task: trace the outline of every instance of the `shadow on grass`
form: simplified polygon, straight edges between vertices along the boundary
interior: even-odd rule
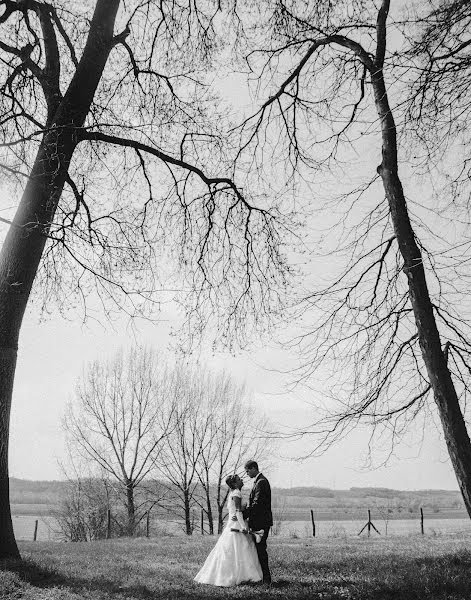
[[[35,588],[41,589],[60,588],[62,592],[66,590],[80,597],[84,591],[91,592],[98,592],[100,597],[121,598],[128,600],[160,600],[173,598],[180,600],[203,600],[227,595],[247,599],[257,599],[273,597],[277,590],[283,591],[282,597],[286,597],[286,593],[293,583],[288,580],[280,580],[275,582],[270,586],[254,583],[249,583],[231,588],[224,588],[213,586],[208,586],[187,582],[176,581],[174,585],[167,582],[158,589],[144,585],[123,585],[118,582],[103,578],[95,579],[83,579],[76,577],[67,577],[52,569],[43,567],[30,560],[23,559],[11,561],[0,561],[1,570],[12,572],[24,583]],[[300,588],[309,588],[312,592],[312,583],[301,582],[295,587]],[[312,593],[294,597],[312,598]]]
[[[269,598],[289,598],[293,600],[409,600],[469,600],[471,596],[471,584],[468,576],[471,566],[471,552],[463,550],[456,553],[444,554],[437,557],[409,558],[393,553],[374,558],[371,562],[360,561],[353,558],[329,562],[318,556],[308,560],[301,560],[290,574],[289,565],[283,565],[283,577],[276,578],[270,587],[254,584],[248,584],[230,588],[220,588],[195,584],[177,577],[174,583],[167,581],[155,581],[153,585],[125,585],[102,576],[95,578],[68,577],[51,568],[43,567],[30,560],[7,561],[0,564],[1,568],[15,574],[24,584],[43,590],[60,587],[61,593],[68,591],[80,599],[86,590],[87,598],[135,600],[192,599],[200,600],[224,597],[242,598],[246,600]]]
[[[17,575],[20,580],[33,587],[41,589],[59,588],[63,591],[67,590],[80,597],[84,591],[101,593],[99,597],[121,597],[131,600],[146,600],[152,598],[156,600],[172,597],[184,600],[192,598],[205,598],[204,594],[200,595],[189,589],[187,593],[169,593],[170,589],[163,589],[159,590],[151,589],[144,585],[125,586],[118,582],[106,579],[102,577],[95,579],[65,576],[55,570],[40,566],[34,562],[26,559],[11,561],[3,561],[0,566],[2,570],[6,570]]]

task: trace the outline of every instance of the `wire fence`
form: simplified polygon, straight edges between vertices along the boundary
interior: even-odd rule
[[[405,519],[383,517],[366,508],[364,518],[342,518],[328,519],[324,518],[318,519],[314,510],[305,513],[304,517],[296,520],[277,519],[271,531],[272,536],[293,538],[310,538],[314,537],[327,538],[383,536],[440,535],[471,532],[471,520],[466,517],[453,518],[440,516],[434,513],[428,514],[421,510],[416,515],[412,515]],[[55,541],[65,541],[55,518],[51,516],[13,515],[13,525],[17,540]],[[140,525],[135,536],[160,537],[186,535],[181,522],[154,518],[149,515]],[[193,535],[208,535],[208,525],[202,514],[194,512],[193,519]],[[112,526],[108,537],[118,537],[118,532],[114,532]]]

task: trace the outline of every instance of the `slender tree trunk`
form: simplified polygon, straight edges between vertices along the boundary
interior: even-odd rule
[[[206,497],[206,514],[208,522],[209,534],[214,536],[214,518],[212,508],[210,480],[209,479],[209,472],[206,468],[205,473],[205,481],[203,485]]]
[[[209,527],[209,533],[210,535],[214,535],[214,521],[212,509],[212,505],[211,501],[209,483],[206,489],[206,500],[207,508],[206,510]]]
[[[185,530],[187,535],[192,535],[193,531],[191,520],[191,508],[189,495],[187,490],[185,490],[184,493],[184,504],[185,526]]]
[[[223,530],[224,526],[223,515],[224,504],[219,504],[218,502],[218,534],[221,534]]]
[[[224,503],[221,503],[221,488],[222,470],[220,470],[217,485],[216,503],[217,507],[218,521],[218,534],[221,534],[223,529],[223,520],[222,515]]]
[[[378,169],[389,205],[394,229],[400,252],[404,260],[404,271],[408,278],[409,295],[415,318],[421,351],[440,417],[448,450],[469,516],[471,517],[471,445],[457,394],[442,347],[425,275],[421,253],[416,241],[410,220],[402,186],[398,173],[396,127],[390,108],[382,68],[383,52],[372,75],[372,80],[377,111],[381,120],[382,136],[382,161]],[[383,1],[383,10],[378,19],[378,44],[385,48],[386,38],[386,19],[389,2]]]
[[[8,464],[9,421],[19,336],[22,320],[65,180],[67,170],[78,140],[77,132],[83,125],[112,46],[114,23],[120,0],[97,0],[96,5],[83,55],[67,91],[56,112],[49,129],[44,136],[18,209],[4,242],[0,256],[0,475],[0,558],[15,557],[19,555],[13,532],[9,503]]]

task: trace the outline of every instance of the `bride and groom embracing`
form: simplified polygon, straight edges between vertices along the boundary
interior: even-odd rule
[[[271,489],[268,480],[259,472],[258,465],[255,461],[251,460],[245,464],[245,473],[254,480],[247,507],[242,507],[242,494],[243,480],[237,475],[232,475],[226,478],[226,483],[230,489],[228,497],[228,521],[214,548],[208,556],[203,566],[195,577],[195,582],[220,586],[233,586],[245,582],[262,582],[269,585],[271,581],[267,551],[267,539],[269,530],[273,523],[271,508]]]

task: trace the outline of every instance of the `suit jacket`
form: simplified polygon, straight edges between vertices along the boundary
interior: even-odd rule
[[[250,494],[247,508],[243,512],[244,518],[248,519],[249,526],[252,530],[269,529],[273,524],[273,520],[271,506],[271,488],[267,479],[260,473],[257,477]]]

